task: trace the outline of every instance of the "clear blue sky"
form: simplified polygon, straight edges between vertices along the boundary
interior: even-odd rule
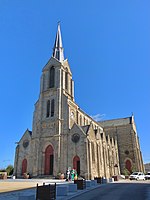
[[[1,140],[0,145],[0,168],[5,167],[9,164],[13,164],[15,149],[15,142],[19,141],[21,137],[27,128],[32,129],[32,120],[34,108],[34,104],[37,100],[39,95],[40,78],[42,69],[51,56],[57,27],[57,22],[61,20],[61,26],[65,56],[69,61],[75,83],[75,100],[84,111],[93,116],[98,114],[103,115],[102,120],[117,118],[127,117],[134,113],[138,134],[140,138],[141,149],[143,154],[144,162],[150,162],[150,57],[150,1],[148,0],[78,0],[66,0],[60,1],[44,0],[1,0],[0,3],[0,95],[0,136]]]

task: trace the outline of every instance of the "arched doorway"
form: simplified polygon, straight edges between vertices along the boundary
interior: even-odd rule
[[[126,160],[125,163],[125,168],[130,172],[132,172],[131,166],[132,168],[131,161],[130,160]]]
[[[24,159],[22,162],[22,174],[27,173],[27,159]]]
[[[76,155],[73,159],[73,167],[77,172],[78,175],[80,175],[80,158],[77,156]]]
[[[54,158],[53,151],[54,153],[53,148],[50,144],[49,147],[48,145],[45,151],[45,175],[53,175],[53,168]]]

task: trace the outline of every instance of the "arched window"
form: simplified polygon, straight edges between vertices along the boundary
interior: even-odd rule
[[[59,50],[57,51],[56,52],[56,57],[59,61],[60,59],[60,54]]]
[[[86,125],[85,122],[86,124],[85,118],[84,116],[84,125]]]
[[[68,90],[68,69],[65,73],[65,89]]]
[[[92,155],[92,160],[94,164],[95,162],[95,147],[94,142],[91,142]]]
[[[53,98],[51,101],[51,117],[55,116],[54,115],[54,111],[55,103]]]
[[[78,114],[78,111],[76,111],[76,116],[77,124],[79,123],[78,116],[79,118]]]
[[[50,100],[48,100],[47,103],[46,116],[48,118],[50,114]]]
[[[50,88],[53,88],[55,85],[55,69],[56,68],[52,67],[50,69],[50,85],[49,83]]]
[[[82,124],[82,116],[80,116],[80,127]]]

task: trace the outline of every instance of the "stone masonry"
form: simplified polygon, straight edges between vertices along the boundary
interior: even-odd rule
[[[33,116],[33,124],[32,131],[26,130],[19,142],[16,148],[14,176],[21,177],[24,173],[28,173],[33,177],[56,176],[60,173],[65,173],[67,168],[71,168],[76,170],[78,175],[88,179],[92,179],[100,176],[109,177],[120,174],[120,167],[122,173],[125,166],[130,170],[134,167],[138,170],[144,171],[139,143],[133,118],[122,119],[106,121],[99,123],[95,121],[77,105],[74,99],[74,84],[70,67],[68,60],[64,58],[61,34],[60,29],[60,25],[59,23],[52,56],[43,68],[40,83],[40,93],[38,101],[35,104],[35,110]]]

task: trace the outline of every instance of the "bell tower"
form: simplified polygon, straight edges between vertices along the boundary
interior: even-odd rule
[[[69,116],[68,99],[74,101],[74,83],[72,79],[72,75],[68,61],[64,56],[64,52],[61,33],[60,23],[58,23],[57,31],[53,49],[52,56],[44,67],[42,73],[40,83],[40,93],[39,98],[35,105],[35,109],[33,117],[32,135],[33,141],[34,139],[33,145],[35,145],[35,149],[38,148],[38,154],[34,157],[40,157],[38,158],[44,157],[43,154],[49,146],[53,149],[53,159],[54,171],[51,173],[55,174],[60,171],[64,162],[62,157],[61,159],[61,153],[63,150],[63,138],[66,133],[69,129],[68,120]],[[46,158],[44,158],[46,163],[45,164],[46,168],[42,167],[42,175],[44,172],[48,173],[49,167],[49,156],[48,156],[46,161]],[[38,163],[44,162],[40,160],[36,159],[37,165],[41,165]],[[44,153],[45,155],[49,155],[49,154]],[[37,168],[41,169],[40,166]]]
[[[60,131],[60,129],[59,120],[63,119],[63,101],[64,97],[68,99],[68,98],[74,101],[74,82],[72,79],[72,75],[69,64],[67,59],[64,58],[64,52],[62,39],[61,32],[60,23],[58,23],[58,25],[54,44],[53,51],[52,55],[48,62],[44,67],[42,71],[41,79],[40,84],[40,93],[39,98],[36,104],[35,103],[35,108],[33,120],[33,137],[38,135],[43,137],[46,136],[55,135],[63,131]]]

